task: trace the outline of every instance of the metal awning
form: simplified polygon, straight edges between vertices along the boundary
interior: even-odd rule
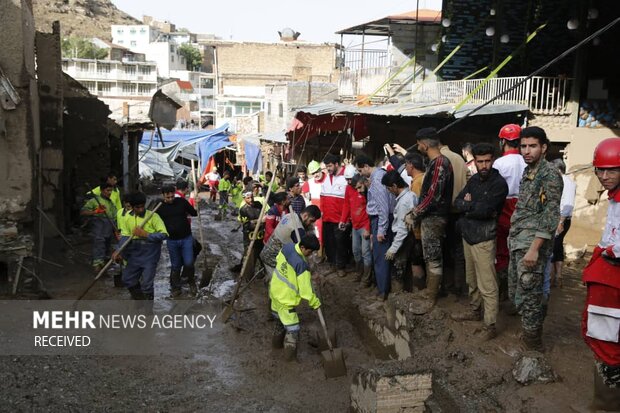
[[[392,34],[390,30],[390,25],[413,25],[417,24],[424,25],[433,25],[440,24],[442,16],[441,10],[420,9],[396,15],[387,16],[380,19],[350,27],[336,32],[336,34],[361,35],[380,36],[388,36]]]
[[[334,115],[341,114],[360,114],[380,116],[423,117],[448,117],[461,118],[466,116],[480,105],[478,104],[465,104],[457,111],[453,110],[455,105],[436,103],[435,104],[406,102],[367,106],[358,106],[351,104],[347,104],[336,102],[324,102],[313,105],[297,108],[294,110],[317,116],[330,114]],[[521,112],[529,110],[526,105],[514,104],[499,104],[495,105],[488,105],[475,113],[471,116],[492,115],[504,113]]]
[[[272,132],[263,134],[261,133],[254,134],[242,136],[239,138],[242,140],[254,141],[255,142],[260,140],[272,142],[277,143],[284,143],[284,144],[288,143],[285,132],[283,131],[276,132]]]

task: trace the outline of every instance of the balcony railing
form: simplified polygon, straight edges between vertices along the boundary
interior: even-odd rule
[[[512,88],[516,87],[490,104],[520,104],[528,106],[533,113],[544,114],[565,114],[569,113],[567,106],[570,94],[572,79],[555,77],[533,77],[517,86],[525,77],[509,77],[503,78],[499,77],[491,79],[480,87],[484,80],[479,79],[433,82],[424,83],[420,85],[413,84],[411,98],[414,103],[458,103],[464,100],[470,93],[475,92],[467,102],[477,104],[484,103],[499,94]]]

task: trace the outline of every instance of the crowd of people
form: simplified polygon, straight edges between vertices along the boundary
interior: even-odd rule
[[[378,162],[362,154],[349,162],[332,153],[297,169],[294,176],[274,178],[270,171],[259,177],[232,177],[228,171],[220,177],[216,168],[204,176],[211,189],[210,201],[238,209],[238,219],[243,230],[244,256],[251,268],[260,269],[268,285],[270,310],[277,321],[273,345],[284,348],[289,359],[295,358],[300,325],[295,309],[303,298],[314,310],[322,305],[312,289],[310,255],[317,251],[327,268],[323,275],[335,274],[341,278],[353,273],[353,281],[372,292],[374,298],[384,302],[395,289],[411,293],[413,311],[421,315],[431,310],[441,295],[469,293],[469,309],[452,314],[453,320],[482,320],[481,341],[493,340],[498,334],[496,323],[502,300],[507,314],[521,316],[521,346],[526,350],[543,351],[543,326],[552,285],[562,286],[563,240],[571,225],[576,189],[561,159],[546,161],[550,143],[543,129],[509,124],[499,130],[499,155],[491,143],[464,144],[461,155],[450,150],[433,127],[418,130],[415,144],[409,151],[397,145],[385,145],[386,158]],[[162,241],[166,238],[171,259],[170,281],[172,296],[181,294],[181,273],[189,280],[190,292],[195,295],[194,263],[199,246],[192,236],[189,218],[198,211],[185,198],[188,191],[186,181],[162,188],[163,204],[157,212],[144,212],[145,196],[139,193],[124,197],[122,206],[113,175],[95,191],[81,212],[93,220],[93,266],[100,268],[116,233],[121,243],[133,235],[130,247],[112,257],[123,264],[122,281],[134,298],[153,299],[153,279]],[[620,346],[618,339],[620,296],[617,229],[620,221],[618,206],[620,187],[620,137],[601,142],[594,155],[595,173],[610,196],[609,214],[603,238],[583,276],[588,288],[588,300],[583,323],[583,334],[597,358],[596,382],[598,392],[612,401],[620,380]],[[230,270],[241,271],[241,263]]]

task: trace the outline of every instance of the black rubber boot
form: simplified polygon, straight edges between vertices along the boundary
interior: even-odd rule
[[[603,378],[596,367],[594,369],[594,390],[591,408],[597,411],[607,411],[616,412],[620,411],[620,388],[613,388],[606,385]]]
[[[544,348],[542,340],[542,328],[534,330],[523,330],[522,340],[523,350],[530,351],[544,352]]]
[[[284,339],[286,334],[286,330],[279,320],[274,323],[274,329],[272,337],[272,348],[277,349],[282,349],[284,346]]]
[[[140,285],[139,284],[128,288],[128,290],[130,294],[132,299],[137,300],[144,300],[145,298],[143,293],[142,292]]]
[[[170,275],[170,289],[171,295],[172,297],[176,297],[180,296],[182,292],[181,287],[181,272],[178,270],[171,270]]]
[[[120,270],[119,272],[114,274],[114,287],[118,288],[122,288],[124,286],[122,280],[122,273]]]
[[[191,296],[192,295],[193,296],[197,295],[198,291],[198,289],[196,285],[195,274],[195,268],[194,266],[188,267],[183,267],[182,277],[187,279],[188,284]]]

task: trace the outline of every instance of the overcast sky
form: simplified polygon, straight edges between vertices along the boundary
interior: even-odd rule
[[[317,0],[311,1],[281,0],[111,0],[117,7],[138,19],[143,15],[149,15],[158,20],[166,20],[197,33],[212,33],[225,39],[249,41],[279,41],[277,31],[289,27],[301,33],[300,40],[312,42],[340,42],[339,37],[334,32],[348,27],[394,14],[415,10],[417,0]],[[419,0],[419,8],[441,9],[441,0]]]

